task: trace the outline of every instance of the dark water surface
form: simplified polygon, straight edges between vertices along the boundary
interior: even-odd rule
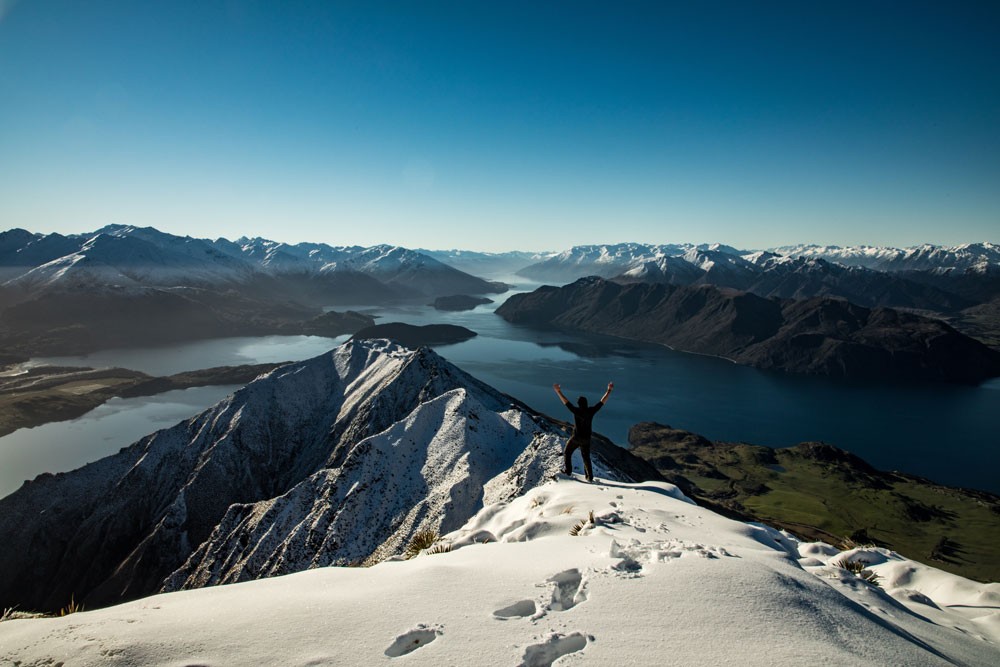
[[[735,440],[778,447],[818,439],[854,452],[880,469],[894,469],[921,475],[942,483],[1000,492],[1000,380],[976,387],[939,384],[868,384],[763,372],[720,359],[672,351],[664,347],[606,337],[539,331],[509,324],[492,312],[497,303],[462,313],[443,313],[424,306],[401,308],[356,308],[379,316],[379,322],[400,321],[416,324],[437,322],[464,325],[480,334],[470,341],[436,348],[440,354],[476,377],[550,415],[569,417],[550,388],[557,381],[572,400],[581,393],[596,401],[610,379],[617,385],[611,401],[595,420],[595,429],[624,445],[629,427],[640,421],[654,421],[693,431],[715,440]],[[75,362],[96,365],[117,365],[162,374],[226,364],[300,359],[319,354],[341,340],[301,337],[266,337],[202,342],[148,350],[111,351],[81,359],[49,359],[53,363]],[[124,432],[105,414],[101,427],[87,436],[105,442],[105,455],[134,440],[122,441]],[[46,439],[70,441],[80,436],[64,425],[94,422],[96,411],[74,421],[47,425]],[[20,431],[0,439],[0,458],[17,447]],[[149,414],[155,403],[140,402],[151,431],[164,426]],[[52,460],[50,470],[69,470],[63,462]],[[18,482],[37,473],[18,470]],[[211,404],[192,406],[191,414]],[[123,409],[120,418],[133,423]],[[95,459],[94,447],[84,448]],[[71,467],[82,464],[76,456]]]
[[[610,379],[617,387],[607,407],[595,418],[595,429],[620,444],[626,444],[629,427],[641,421],[654,421],[703,434],[712,440],[736,440],[781,448],[808,440],[823,441],[854,452],[878,468],[914,473],[942,483],[1000,492],[1000,379],[976,387],[935,383],[864,383],[759,371],[716,358],[673,351],[665,347],[608,337],[540,331],[510,324],[492,313],[493,304],[465,313],[441,313],[421,308],[376,311],[384,321],[398,320],[412,323],[445,322],[462,325],[480,333],[470,341],[438,348],[439,353],[474,376],[542,411],[557,416],[565,412],[550,386],[558,381],[571,401],[581,394],[595,402]]]

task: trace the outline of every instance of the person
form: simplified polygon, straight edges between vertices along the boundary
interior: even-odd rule
[[[565,472],[568,476],[572,474],[572,454],[576,449],[580,449],[587,481],[592,482],[593,476],[590,452],[593,416],[604,406],[613,389],[613,382],[609,382],[605,394],[595,405],[589,407],[586,397],[582,396],[578,398],[577,405],[573,406],[563,393],[560,384],[556,383],[553,387],[560,400],[574,415],[574,429],[565,446],[564,453],[564,466]]]

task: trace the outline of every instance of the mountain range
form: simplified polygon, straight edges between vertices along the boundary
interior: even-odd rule
[[[29,295],[43,290],[71,288],[77,286],[158,287],[230,287],[263,289],[268,282],[291,276],[331,282],[336,287],[339,279],[348,276],[355,282],[355,293],[339,293],[335,289],[324,295],[324,305],[348,302],[352,299],[375,300],[401,299],[462,293],[491,293],[505,291],[505,286],[470,276],[419,252],[392,245],[336,247],[318,243],[287,244],[260,238],[221,239],[211,240],[176,236],[148,228],[111,224],[91,233],[67,236],[35,234],[19,228],[0,233],[0,278],[5,289]]]
[[[628,243],[611,245],[578,246],[518,270],[518,274],[537,281],[565,283],[591,275],[624,281],[688,285],[707,284],[744,290],[766,297],[809,298],[820,296],[840,297],[866,307],[887,306],[951,313],[1000,296],[1000,247],[989,243],[969,244],[949,248],[926,246],[904,250],[890,248],[795,246],[762,251],[745,251],[721,244],[703,245],[676,244],[658,245]]]
[[[0,339],[4,352],[17,360],[39,354],[76,354],[103,348],[140,344],[151,345],[222,336],[315,333],[316,319],[326,307],[347,304],[371,305],[452,295],[503,292],[507,286],[469,275],[418,252],[395,246],[341,247],[307,243],[289,245],[258,238],[214,241],[169,235],[154,229],[112,225],[88,234],[65,236],[54,234],[42,235],[16,229],[0,233]]]
[[[410,350],[384,340],[351,341],[323,356],[275,369],[212,408],[173,427],[151,434],[116,454],[69,473],[42,475],[0,501],[0,572],[0,608],[58,609],[72,597],[92,607],[171,590],[250,580],[323,566],[373,563],[402,552],[419,531],[455,531],[484,506],[518,496],[561,469],[561,446],[568,428],[476,380],[426,348]],[[595,472],[605,478],[625,480],[661,479],[652,467],[602,438],[594,439]]]
[[[677,350],[717,356],[754,367],[788,372],[871,379],[916,379],[973,382],[1000,375],[1000,353],[961,333],[939,320],[887,308],[865,308],[840,299],[821,298],[799,300],[761,297],[755,294],[707,285],[625,284],[591,276],[562,287],[542,286],[533,292],[512,295],[496,312],[511,323],[578,330],[664,344]]]

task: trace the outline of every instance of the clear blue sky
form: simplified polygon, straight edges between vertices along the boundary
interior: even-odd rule
[[[484,249],[561,249],[577,243],[719,241],[746,248],[797,242],[900,245],[1000,240],[1000,5],[996,2],[497,2],[289,2],[0,0],[0,227],[78,233],[109,223],[137,224],[200,237],[259,235],[280,240]]]

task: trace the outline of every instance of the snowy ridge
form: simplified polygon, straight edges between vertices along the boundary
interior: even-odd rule
[[[766,250],[748,251],[721,244],[645,244],[635,243],[577,246],[542,260],[519,271],[521,275],[542,280],[572,280],[589,275],[611,278],[621,275],[636,278],[650,271],[655,275],[655,266],[661,266],[660,273],[679,281],[678,277],[690,272],[690,268],[673,262],[674,269],[665,272],[663,265],[664,258],[679,258],[704,272],[709,272],[718,265],[725,264],[735,271],[752,271],[753,265],[762,268],[765,260],[781,257],[793,259],[820,260],[885,272],[912,271],[972,271],[981,272],[1000,267],[1000,246],[987,242],[945,247],[927,244],[904,249],[868,246],[845,247],[810,245],[785,246]]]
[[[231,506],[212,535],[165,584],[166,591],[249,580],[336,563],[377,562],[402,551],[414,533],[421,529],[453,530],[485,504],[504,500],[524,489],[504,481],[523,476],[529,485],[540,483],[540,473],[556,473],[562,440],[517,408],[493,412],[466,389],[453,389],[419,406],[403,420],[355,445],[338,468],[323,469],[278,498],[251,505]],[[532,477],[521,475],[524,464],[514,465],[520,454],[529,449],[547,465]]]
[[[0,552],[0,569],[15,575],[0,581],[0,605],[52,609],[71,594],[94,606],[161,590],[285,574],[310,567],[380,559],[399,552],[418,529],[450,530],[462,524],[483,505],[520,492],[558,470],[564,427],[460,371],[429,349],[413,351],[385,341],[352,341],[322,356],[274,370],[193,419],[151,435],[116,454],[67,474],[41,476],[0,501],[0,536],[10,548]],[[595,469],[605,476],[624,478],[610,459],[595,442]]]
[[[963,244],[951,247],[926,244],[905,248],[881,247],[864,245],[849,247],[809,245],[787,246],[770,249],[774,252],[793,257],[818,258],[841,263],[847,266],[858,266],[882,271],[967,270],[981,271],[990,266],[1000,266],[1000,246],[989,242]]]
[[[932,272],[885,270],[878,270],[842,263],[832,256],[824,258],[824,252],[795,252],[783,254],[767,251],[745,252],[717,244],[704,246],[622,244],[618,246],[582,246],[523,269],[521,274],[534,279],[567,282],[591,275],[627,282],[647,282],[677,285],[710,285],[747,291],[765,297],[807,299],[822,296],[838,297],[866,307],[886,306],[952,312],[989,298],[996,289],[996,281],[985,275],[993,270],[1000,276],[1000,265],[971,264],[967,271],[984,276],[978,289],[952,289],[951,278],[958,269],[937,269],[944,274],[934,278]],[[938,254],[936,261],[944,261],[952,255]],[[976,244],[985,249],[990,244]]]
[[[17,664],[44,664],[56,660],[84,667],[109,663],[155,665],[335,664],[370,665],[401,660],[414,665],[466,664],[533,667],[557,664],[736,664],[799,667],[803,664],[866,665],[995,665],[1000,657],[1000,585],[976,583],[926,567],[881,549],[858,549],[842,553],[823,543],[803,543],[767,527],[731,521],[691,503],[673,485],[651,482],[632,484],[603,480],[591,485],[566,479],[537,486],[512,499],[487,506],[443,540],[453,551],[363,568],[322,567],[284,577],[161,595],[63,618],[0,622],[0,641],[5,657]],[[841,559],[863,560],[882,577],[882,589],[833,564]]]

